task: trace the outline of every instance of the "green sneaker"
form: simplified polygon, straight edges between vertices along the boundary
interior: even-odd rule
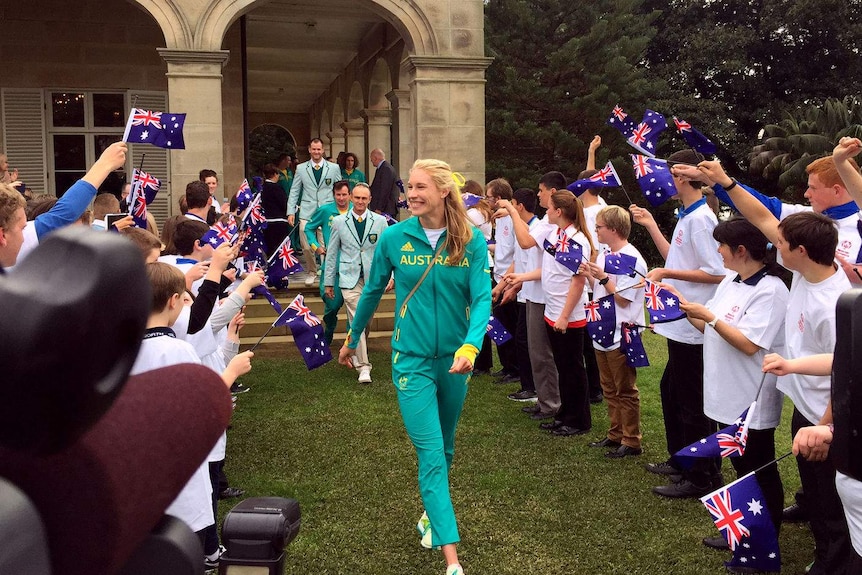
[[[438,546],[434,546],[432,542],[432,532],[430,522],[425,511],[423,514],[417,524],[416,528],[422,537],[420,543],[423,548],[437,550],[441,548]]]
[[[460,564],[454,564],[447,567],[446,575],[464,575],[464,571]]]

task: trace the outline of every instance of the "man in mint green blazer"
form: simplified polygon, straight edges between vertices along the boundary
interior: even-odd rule
[[[287,210],[289,225],[295,225],[296,212],[299,211],[299,231],[300,241],[305,255],[308,274],[305,281],[306,286],[311,286],[315,282],[317,269],[314,251],[308,246],[305,230],[308,221],[319,207],[333,202],[333,184],[341,179],[341,168],[336,163],[324,161],[324,149],[322,141],[318,138],[314,138],[309,145],[308,151],[311,159],[298,165],[295,171],[289,194]]]
[[[328,297],[333,298],[337,270],[338,281],[347,311],[348,319],[351,323],[367,277],[370,272],[374,253],[381,234],[388,228],[388,222],[384,217],[368,210],[371,197],[370,187],[363,183],[357,183],[352,192],[353,209],[346,214],[337,216],[333,220],[325,261],[324,278],[325,293]],[[371,365],[368,357],[365,333],[362,333],[356,351],[354,366],[359,372],[358,382],[363,383],[371,383]]]

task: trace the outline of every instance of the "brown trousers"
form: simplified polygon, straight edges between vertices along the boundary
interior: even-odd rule
[[[595,350],[600,376],[600,380],[609,415],[610,427],[607,433],[607,438],[633,448],[641,448],[640,411],[639,391],[636,384],[637,376],[636,369],[627,365],[625,354],[618,349],[609,351]]]

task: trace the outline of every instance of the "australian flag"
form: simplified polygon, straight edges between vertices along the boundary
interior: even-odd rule
[[[660,114],[651,110],[647,109],[641,123],[637,125],[628,137],[627,142],[638,151],[650,157],[654,157],[657,146],[660,133],[665,130],[667,126],[665,118]]]
[[[756,401],[749,408],[745,410],[733,424],[678,451],[674,456],[681,466],[686,469],[692,466],[695,458],[726,457],[736,457],[744,455],[747,440],[750,416],[754,411]]]
[[[777,533],[765,503],[765,499],[753,471],[728,485],[701,498],[702,502],[710,513],[715,524],[726,538],[733,553],[731,560],[724,564],[730,568],[745,568],[755,572],[780,572],[781,564]]]
[[[679,300],[674,294],[652,282],[647,279],[644,295],[647,309],[651,323],[661,323],[675,321],[685,317],[685,313],[679,308]]]
[[[621,338],[620,349],[626,355],[626,364],[633,368],[646,367],[650,365],[642,340],[639,325],[627,322],[621,323]]]
[[[142,229],[147,229],[147,207],[154,199],[160,188],[161,182],[153,176],[136,168],[132,174],[132,182],[128,204],[136,226]]]
[[[235,196],[238,203],[238,208],[240,212],[244,211],[255,197],[250,187],[247,179],[244,179]]]
[[[268,284],[278,288],[286,287],[288,276],[303,270],[303,268],[292,247],[289,236],[287,236],[275,251],[267,263],[267,280]]]
[[[631,136],[636,126],[634,119],[624,112],[622,108],[617,104],[613,109],[611,115],[607,121],[607,124],[617,129],[627,139]]]
[[[631,154],[636,177],[644,196],[654,208],[658,206],[677,194],[672,175],[665,160],[651,158],[641,155]]]
[[[186,113],[176,113],[152,111],[135,108],[132,108],[125,129],[122,141],[133,143],[147,143],[161,148],[172,149],[184,149],[183,129]]]
[[[572,239],[568,238],[564,230],[558,228],[558,237],[554,245],[546,239],[543,245],[544,249],[555,258],[556,262],[577,274],[583,259],[582,246]]]
[[[255,233],[249,229],[244,232],[237,235],[243,239],[240,245],[240,255],[248,262],[256,262],[258,266],[265,267],[267,262],[266,247],[265,242],[261,234]]]
[[[303,297],[300,293],[274,322],[273,326],[287,326],[293,335],[294,341],[302,356],[309,371],[323,365],[332,359],[331,351],[326,343],[324,335],[324,329],[319,318],[305,305]]]
[[[716,145],[708,138],[689,123],[674,117],[673,119],[677,129],[688,145],[697,151],[703,154],[710,155],[716,152]]]
[[[614,297],[612,294],[584,304],[586,314],[587,326],[587,330],[593,341],[603,348],[608,348],[613,345],[616,328],[616,318]]]
[[[461,195],[466,209],[474,207],[477,203],[483,199],[482,197],[475,194],[469,193],[465,193]]]
[[[578,197],[588,189],[592,188],[613,187],[622,186],[621,181],[614,168],[610,160],[602,169],[592,176],[578,180],[567,186],[567,189],[572,192]]]
[[[225,242],[232,243],[235,239],[237,232],[237,228],[235,224],[220,222],[222,221],[218,221],[201,237],[201,243],[209,243],[214,249]]]
[[[487,326],[487,334],[495,344],[499,345],[505,343],[512,339],[512,335],[508,332],[499,320],[492,315]]]
[[[609,274],[620,275],[627,275],[634,278],[637,261],[637,258],[628,254],[609,252],[604,255],[604,271]]]

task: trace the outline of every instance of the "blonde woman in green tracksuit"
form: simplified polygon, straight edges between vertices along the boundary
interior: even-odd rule
[[[374,312],[390,278],[394,275],[397,311],[392,341],[392,375],[404,424],[417,452],[420,490],[426,511],[417,527],[423,533],[422,546],[442,548],[447,564],[446,575],[463,575],[455,547],[459,537],[449,490],[448,475],[454,452],[455,429],[465,400],[468,381],[489,320],[491,300],[486,240],[467,218],[456,180],[449,165],[438,160],[417,160],[410,171],[407,198],[413,217],[390,227],[381,234],[370,272],[347,339],[339,354],[339,362],[349,366],[358,341],[352,334],[361,333]]]

